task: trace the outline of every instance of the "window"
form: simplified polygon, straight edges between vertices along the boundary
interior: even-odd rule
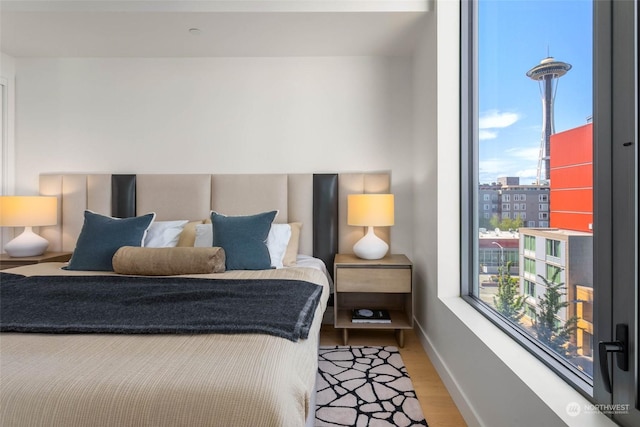
[[[536,298],[535,283],[535,282],[528,280],[524,280],[524,291],[525,295]]]
[[[546,282],[554,284],[558,284],[562,283],[561,276],[561,271],[560,267],[552,265],[547,264],[546,267]]]
[[[530,251],[535,251],[536,249],[536,242],[535,244],[536,239],[535,236],[525,235],[524,238],[524,249]]]
[[[484,194],[483,199],[485,201],[490,201],[490,199],[491,199],[489,194]]]
[[[525,273],[528,273],[534,276],[535,276],[536,272],[536,263],[534,259],[526,258],[524,260],[524,269]]]
[[[560,248],[561,242],[557,240],[547,239],[546,242],[546,254],[547,256],[559,258],[560,256]]]
[[[490,210],[490,205],[488,204],[484,204],[483,206],[483,210],[488,211],[486,210]]]
[[[486,279],[476,255],[479,251],[477,209],[463,209],[463,233],[472,237],[462,253],[469,254],[466,262],[463,258],[466,300],[576,387],[588,394],[593,386],[593,357],[588,344],[580,344],[586,351],[578,350],[578,341],[590,340],[578,334],[573,316],[579,303],[574,296],[577,285],[593,290],[593,253],[591,249],[593,230],[579,228],[593,220],[569,215],[554,215],[554,202],[564,211],[573,212],[593,204],[591,182],[579,181],[584,175],[584,159],[592,155],[593,139],[576,137],[575,129],[592,129],[586,119],[593,114],[593,3],[587,0],[516,1],[474,0],[461,5],[478,9],[468,15],[471,34],[463,36],[465,55],[462,80],[463,90],[463,168],[464,182],[462,199],[477,203],[482,185],[497,182],[498,177],[517,177],[519,183],[509,187],[510,194],[503,188],[500,201],[501,229],[509,229],[514,220],[535,230],[520,230],[521,263],[509,276],[520,284],[519,294],[527,296],[527,302],[518,309],[527,320],[507,316],[489,293],[496,290],[478,286]],[[554,156],[565,155],[561,180],[550,156],[560,152],[552,148],[565,142],[562,137],[570,139],[572,149]],[[561,338],[552,345],[545,340],[545,331],[532,326],[531,319],[546,319],[547,323],[539,327],[558,333],[562,329]],[[573,251],[559,238],[553,239],[553,233],[563,236],[577,235],[585,245]],[[578,195],[580,206],[571,207],[573,193],[562,190],[588,187],[588,196]],[[562,263],[569,253],[573,256],[571,265]],[[541,35],[548,50],[540,52]],[[592,302],[582,305],[583,310],[590,310]],[[584,313],[583,319],[593,318],[591,313]]]

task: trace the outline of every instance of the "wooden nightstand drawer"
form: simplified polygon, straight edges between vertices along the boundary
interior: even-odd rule
[[[407,293],[411,293],[411,268],[338,268],[336,271],[336,285],[338,292],[352,292]]]

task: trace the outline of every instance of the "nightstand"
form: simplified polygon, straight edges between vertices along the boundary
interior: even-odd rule
[[[70,260],[72,252],[45,252],[44,254],[36,256],[26,257],[10,257],[7,253],[0,254],[0,270],[27,265],[49,262],[66,262]]]
[[[412,262],[404,255],[388,255],[378,260],[364,260],[350,254],[337,254],[334,263],[334,282],[335,287],[334,304],[334,327],[343,330],[343,343],[347,346],[349,329],[392,329],[396,331],[396,338],[400,347],[404,347],[404,329],[413,329]],[[392,323],[352,323],[352,310],[356,308],[384,309],[389,311]]]

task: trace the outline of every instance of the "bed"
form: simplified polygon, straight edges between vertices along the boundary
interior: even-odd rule
[[[40,193],[59,197],[59,224],[40,230],[51,243],[50,250],[74,250],[86,220],[85,211],[123,218],[136,218],[147,212],[155,212],[154,222],[182,220],[186,223],[180,239],[212,217],[211,210],[233,217],[274,210],[278,212],[274,223],[301,224],[295,258],[282,268],[250,269],[235,268],[221,273],[171,275],[170,277],[220,287],[244,281],[254,283],[304,283],[319,288],[317,304],[313,308],[306,336],[285,338],[260,332],[176,333],[39,333],[3,332],[0,337],[0,426],[60,425],[65,426],[293,426],[314,425],[314,395],[320,328],[331,290],[332,257],[339,251],[347,251],[364,231],[344,224],[347,194],[362,192],[389,192],[389,177],[387,173],[357,174],[178,175],[50,174],[41,176]],[[130,276],[112,272],[62,269],[64,263],[48,263],[3,270],[19,279],[73,276],[107,282]],[[176,245],[191,247],[190,236]],[[163,281],[164,276],[143,279]]]

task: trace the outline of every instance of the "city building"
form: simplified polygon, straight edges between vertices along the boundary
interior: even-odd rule
[[[589,123],[582,126],[557,133],[551,136],[551,156],[550,161],[551,169],[550,206],[550,226],[556,228],[591,232],[593,221],[593,124]]]
[[[538,311],[538,298],[546,292],[545,280],[550,283],[561,283],[565,285],[565,301],[569,302],[568,307],[561,309],[557,314],[558,321],[563,322],[574,316],[578,317],[578,327],[573,342],[578,348],[578,355],[591,357],[593,350],[593,323],[592,319],[593,307],[593,284],[592,263],[593,255],[592,234],[586,232],[553,228],[522,228],[520,232],[519,246],[520,266],[520,284],[522,294],[527,295],[524,322],[533,322]]]
[[[494,229],[495,225],[491,223],[491,219],[497,216],[499,222],[506,219],[515,220],[520,219],[523,227],[549,227],[549,198],[549,185],[520,185],[519,177],[499,177],[496,183],[479,185],[479,216],[481,228]]]
[[[480,274],[494,274],[498,273],[498,268],[502,265],[506,265],[510,262],[510,273],[517,275],[519,271],[519,233],[515,231],[488,230],[481,228],[479,232],[479,253],[478,257],[480,265]]]

